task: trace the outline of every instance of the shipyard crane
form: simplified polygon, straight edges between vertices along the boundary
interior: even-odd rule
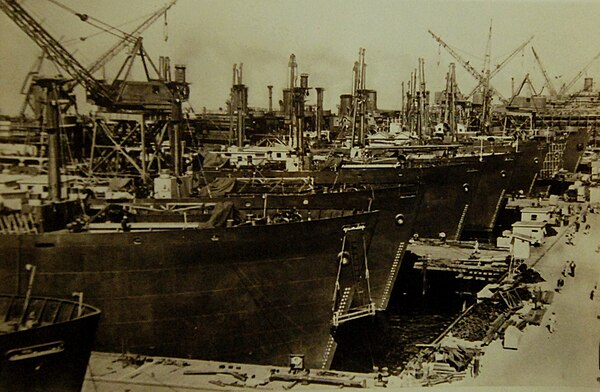
[[[438,36],[430,30],[428,31],[438,43],[446,49],[474,78],[481,84],[486,84],[486,77],[476,70],[469,62],[465,60],[455,51]],[[507,101],[496,89],[489,85],[489,89],[492,93],[497,95],[502,101]]]
[[[494,69],[489,71],[489,75],[485,76],[484,81],[487,81],[489,84],[489,80],[499,73],[502,68],[518,53],[524,49],[526,45],[528,45],[534,37],[532,36],[524,42],[506,57],[503,61],[496,65]],[[483,82],[480,81],[478,85],[467,95],[467,98],[471,97],[477,90],[478,88],[482,86]]]
[[[464,60],[464,59],[438,36],[428,29],[428,31],[438,43],[442,46],[466,69],[479,83],[471,93],[467,97],[472,96],[475,91],[480,87],[487,84],[490,91],[501,99],[505,104],[507,101],[493,86],[489,85],[489,80],[494,76],[520,51],[533,39],[533,36],[528,39],[512,52],[499,64],[493,70],[489,72],[489,78],[486,74],[486,70],[482,73],[478,72],[474,67],[470,65],[469,61]],[[491,27],[490,29],[490,35],[491,33]],[[487,60],[487,53],[486,58]]]
[[[18,25],[47,55],[53,61],[66,71],[68,75],[87,90],[88,98],[95,104],[104,108],[93,115],[92,139],[88,158],[88,174],[93,175],[110,175],[123,174],[139,176],[147,183],[151,172],[157,172],[161,167],[161,160],[165,160],[161,147],[168,133],[170,143],[172,173],[178,177],[182,172],[181,135],[182,113],[181,104],[189,98],[189,85],[186,81],[185,66],[175,66],[175,80],[170,80],[170,67],[168,59],[161,57],[160,72],[154,65],[144,50],[141,37],[135,37],[135,46],[111,85],[95,79],[91,72],[83,66],[54,38],[15,0],[0,0],[0,9]],[[127,79],[137,55],[141,57],[148,81],[131,81]],[[147,61],[159,77],[150,79]]]
[[[486,45],[484,57],[484,63],[482,73],[486,73],[489,69],[491,60],[491,52],[492,30],[492,24],[490,21],[490,24],[488,38]]]
[[[557,97],[558,94],[553,84],[546,71],[546,70],[533,46],[531,48],[532,50],[537,63],[541,71],[546,82],[546,86],[547,86],[551,97]]]
[[[172,1],[156,11],[146,18],[142,23],[129,33],[123,32],[123,38],[97,58],[87,69],[92,75],[99,70],[117,55],[131,43],[135,44],[140,35],[173,6],[177,0],[170,0]],[[35,111],[34,104],[32,101],[32,83],[40,71],[43,61],[48,57],[44,49],[38,58],[32,69],[28,74],[22,86],[21,93],[25,95],[25,99],[20,112],[20,116],[24,116],[28,107]],[[78,81],[72,81],[69,83],[65,84],[65,88],[70,91],[78,84]],[[73,13],[83,20],[87,20],[82,14],[69,9],[69,12]]]
[[[159,80],[150,80],[148,73],[148,68],[145,62],[146,54],[141,44],[141,37],[135,37],[135,47],[128,59],[121,68],[117,77],[110,86],[96,79],[89,70],[76,59],[53,37],[15,0],[0,0],[0,8],[8,16],[46,53],[49,58],[67,72],[72,79],[87,89],[88,97],[97,105],[108,108],[125,107],[147,107],[151,106],[156,109],[170,110],[170,101],[172,101],[174,90],[183,100],[187,99],[189,92],[186,83],[172,83],[168,80],[163,80],[163,76],[149,59],[150,64],[159,76]],[[142,59],[148,80],[154,90],[161,90],[154,93],[151,100],[145,99],[141,101],[135,98],[148,86],[116,79],[125,71],[125,76],[129,75],[134,57],[139,54]],[[124,89],[132,89],[128,96],[124,98]]]
[[[559,91],[558,95],[561,96],[565,95],[570,88],[574,85],[594,62],[599,58],[600,58],[600,53],[598,53],[577,75],[568,83],[564,85],[563,85]]]

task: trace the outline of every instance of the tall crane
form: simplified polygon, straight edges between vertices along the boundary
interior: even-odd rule
[[[532,50],[537,63],[541,71],[546,82],[546,86],[547,86],[551,97],[555,98],[558,94],[556,89],[553,84],[546,71],[546,70],[533,46],[531,48]]]
[[[86,88],[89,98],[97,105],[108,108],[131,107],[141,108],[150,107],[170,111],[174,89],[182,100],[186,100],[189,94],[186,83],[173,83],[163,79],[160,73],[148,58],[159,78],[151,81],[147,71],[148,82],[129,82],[125,80],[115,80],[111,86],[96,79],[89,70],[76,59],[29,14],[16,0],[0,0],[0,9],[5,13],[47,54],[48,58],[57,64],[68,73],[70,77]],[[135,37],[136,44],[133,55],[131,55],[121,69],[119,75],[127,64],[126,76],[131,68],[133,56],[139,54],[144,62],[145,52],[141,44],[141,37]],[[165,11],[159,10],[149,21],[154,20]],[[151,89],[154,93],[149,95],[145,93],[146,89]],[[141,29],[150,25],[146,22]],[[140,94],[146,97],[139,99]],[[130,40],[135,36],[130,35]],[[116,49],[110,53],[116,53]],[[146,63],[144,67],[147,72]]]
[[[132,31],[128,33],[122,32],[123,38],[103,53],[88,67],[88,71],[93,74],[99,70],[130,44],[135,45],[140,35],[173,6],[177,0],[170,0],[172,1],[154,12]],[[20,113],[23,118],[27,109],[32,109],[35,115],[38,106],[33,101],[36,95],[33,90],[37,89],[32,82],[37,78],[43,62],[48,56],[43,49],[41,54],[24,81],[21,92],[25,97]],[[79,82],[75,80],[64,84],[64,88],[69,91],[73,89]],[[83,14],[67,9],[71,12],[76,15],[79,19],[86,20]],[[104,25],[108,26],[108,24],[101,22]],[[118,30],[114,27],[113,30]]]
[[[471,96],[475,91],[481,87],[489,83],[489,80],[498,73],[508,62],[511,59],[529,43],[533,39],[533,35],[523,43],[503,60],[500,64],[496,65],[494,69],[489,71],[489,79],[485,73],[485,69],[483,73],[477,71],[474,67],[470,65],[469,61],[464,60],[462,57],[439,37],[430,30],[428,31],[438,43],[442,46],[474,77],[479,83],[467,97]],[[492,85],[488,85],[488,87],[491,93],[497,95],[505,104],[507,101]],[[490,35],[491,33],[491,26],[490,28]]]
[[[525,48],[526,45],[530,43],[534,36],[532,36],[524,42],[507,56],[503,61],[496,65],[494,69],[489,72],[489,76],[485,75],[487,76],[483,79],[488,81],[501,71],[501,69],[518,53]],[[484,83],[480,82],[467,96],[467,98],[471,97],[482,85]]]
[[[561,96],[565,95],[570,88],[575,84],[592,64],[599,58],[600,58],[600,53],[598,53],[577,75],[568,83],[562,86],[558,93],[560,97]]]
[[[448,51],[474,78],[482,84],[486,84],[486,78],[469,63],[470,62],[465,60],[447,44],[437,35],[430,30],[428,31],[436,41]],[[495,94],[503,101],[507,101],[496,89],[489,85],[489,88],[493,94]]]
[[[162,144],[168,132],[172,171],[175,176],[182,174],[182,145],[181,141],[182,113],[181,104],[189,98],[189,85],[186,80],[184,65],[175,66],[175,80],[170,80],[170,68],[165,58],[161,58],[161,71],[156,68],[142,47],[142,37],[135,37],[135,47],[119,71],[118,75],[110,85],[95,79],[91,72],[82,65],[55,39],[15,0],[0,0],[0,9],[18,25],[47,55],[50,60],[57,64],[73,79],[87,90],[88,96],[95,104],[104,108],[93,115],[93,130],[88,162],[88,174],[93,175],[115,175],[116,173],[139,176],[147,183],[150,179],[149,174],[160,170],[162,158]],[[147,77],[147,81],[133,81],[127,80],[136,56],[141,57]],[[147,60],[159,77],[150,79]],[[63,92],[66,86],[60,85]],[[125,78],[119,79],[122,74]]]

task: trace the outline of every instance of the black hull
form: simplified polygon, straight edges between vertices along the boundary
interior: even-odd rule
[[[475,191],[481,177],[487,175],[482,169],[486,164],[487,156],[480,162],[479,157],[474,155],[430,162],[422,166],[402,166],[350,168],[343,168],[336,171],[304,171],[296,172],[261,170],[259,174],[246,170],[216,170],[203,172],[204,178],[210,181],[220,177],[264,177],[271,178],[310,177],[315,185],[326,187],[377,187],[404,184],[420,184],[422,199],[413,231],[426,238],[436,237],[443,231],[448,239],[458,239],[465,222],[464,216],[473,200],[479,196]],[[493,211],[497,208],[494,203],[484,207]]]
[[[572,173],[576,172],[579,163],[581,158],[590,138],[590,130],[586,127],[581,127],[576,130],[570,131],[566,137],[565,148],[563,152],[563,168]]]
[[[96,350],[121,352],[124,348],[136,353],[267,364],[286,364],[289,353],[305,353],[308,364],[313,367],[328,366],[330,360],[327,348],[330,343],[330,323],[338,262],[336,256],[341,249],[344,225],[365,224],[365,240],[368,247],[379,213],[371,212],[295,223],[177,231],[98,234],[87,233],[5,236],[1,237],[0,290],[9,291],[21,286],[24,278],[20,273],[26,262],[38,265],[36,289],[52,295],[83,291],[87,302],[103,309],[104,316],[99,328]]]
[[[519,141],[518,149],[519,153],[515,156],[514,167],[507,191],[511,195],[523,194],[528,195],[533,188],[536,180],[542,168],[548,149],[548,142],[544,139],[532,139],[534,140]]]
[[[86,306],[86,311],[83,316],[70,319],[69,315],[76,314],[78,304],[70,301],[63,301],[46,298],[33,298],[28,309],[39,308],[45,303],[44,319],[52,317],[57,304],[62,303],[61,317],[62,321],[29,329],[0,334],[0,352],[2,356],[0,364],[0,391],[18,392],[22,391],[34,392],[38,391],[51,392],[79,392],[82,387],[100,316],[100,311]],[[0,296],[0,309],[7,311],[12,301],[14,309],[22,310],[23,298],[16,300],[7,296]],[[30,355],[19,355],[27,352]]]
[[[349,210],[379,210],[379,216],[368,253],[372,297],[378,310],[384,310],[387,306],[408,241],[415,231],[414,226],[421,207],[423,187],[409,185],[407,186],[396,186],[364,190],[296,195],[269,194],[265,195],[233,195],[214,198],[200,198],[173,200],[140,200],[137,204],[146,204],[156,207],[167,202],[196,202],[194,203],[229,201],[240,211],[251,212],[255,215],[261,215],[264,208],[274,210],[295,208],[301,211],[307,208],[317,211],[322,210],[327,211],[336,209]]]
[[[482,163],[482,174],[474,189],[475,195],[470,206],[465,218],[464,233],[463,238],[471,236],[479,237],[480,235],[486,236],[490,234],[494,227],[506,193],[514,168],[515,157],[519,154],[513,153],[508,154],[498,154],[485,157]]]

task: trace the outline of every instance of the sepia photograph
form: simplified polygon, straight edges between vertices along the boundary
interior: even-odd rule
[[[435,387],[463,390],[556,391],[600,389],[600,37],[599,0],[0,0],[0,392],[137,392],[279,390],[418,390]]]

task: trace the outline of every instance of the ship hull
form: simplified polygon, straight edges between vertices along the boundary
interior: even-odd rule
[[[527,195],[531,192],[542,168],[548,149],[548,142],[544,139],[537,138],[532,140],[520,141],[518,145],[518,149],[519,153],[515,155],[514,166],[508,187],[507,193],[514,195],[520,194]]]
[[[78,304],[68,301],[55,300],[48,298],[33,298],[30,303],[29,310],[44,306],[45,310],[40,318],[46,322],[54,315],[54,311],[58,308],[57,304],[61,303],[60,321],[29,329],[22,329],[0,334],[0,351],[2,355],[0,366],[0,391],[10,391],[79,392],[82,387],[100,316],[100,311],[86,307],[90,312],[80,317],[70,318],[69,315],[76,314]],[[0,299],[0,309],[4,310],[4,315],[11,308],[19,314],[23,306],[23,298],[17,299],[2,295]]]
[[[252,195],[237,194],[220,197],[171,200],[139,200],[136,204],[145,204],[155,209],[166,203],[195,203],[228,201],[233,203],[236,209],[257,216],[262,214],[264,209],[277,210],[287,210],[293,208],[299,211],[309,208],[314,211],[328,211],[336,209],[349,210],[378,210],[379,216],[368,252],[369,269],[371,280],[371,295],[378,310],[384,310],[387,306],[408,241],[414,232],[414,225],[421,209],[424,187],[413,185],[405,185],[339,192],[325,192],[305,194],[274,194]]]
[[[465,219],[464,232],[463,238],[478,237],[489,237],[493,230],[506,193],[509,187],[510,179],[513,173],[514,163],[517,153],[510,153],[506,154],[497,154],[489,156],[482,162],[482,174],[474,189],[475,196],[474,196]]]
[[[565,147],[563,153],[563,163],[562,167],[568,171],[574,173],[576,170],[581,158],[590,138],[590,132],[588,127],[582,127],[570,131],[567,135],[565,143]]]
[[[36,289],[48,294],[83,291],[87,302],[103,309],[104,317],[99,327],[96,350],[120,352],[125,349],[136,353],[268,364],[286,364],[288,353],[304,353],[310,366],[322,366],[325,349],[330,341],[330,323],[338,263],[336,257],[342,246],[344,226],[360,224],[365,225],[365,241],[368,246],[379,214],[374,212],[292,223],[257,226],[250,225],[197,230],[172,230],[159,232],[95,233],[49,233],[37,235],[3,236],[0,247],[4,256],[0,262],[0,290],[22,289],[24,262],[38,265]]]
[[[464,222],[464,216],[470,205],[477,196],[475,190],[481,176],[486,174],[482,169],[487,159],[486,155],[481,163],[478,156],[468,156],[445,161],[441,160],[421,166],[398,166],[377,167],[373,165],[363,165],[362,167],[342,168],[337,171],[308,171],[290,172],[261,170],[258,177],[275,178],[305,177],[310,178],[314,185],[325,187],[353,187],[372,186],[376,187],[419,183],[422,196],[418,215],[414,225],[414,232],[425,238],[437,237],[442,231],[448,239],[459,239]],[[248,170],[231,171],[227,170],[204,170],[203,175],[206,180],[211,181],[220,177],[251,177],[256,174]],[[495,204],[489,208],[495,208]]]

